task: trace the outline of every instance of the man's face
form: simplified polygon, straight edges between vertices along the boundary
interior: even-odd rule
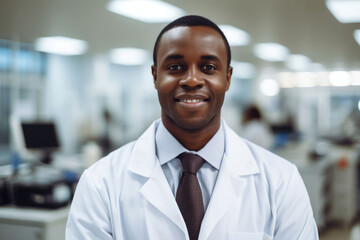
[[[159,101],[162,108],[162,119],[165,126],[172,128],[180,128],[183,130],[198,130],[220,123],[220,112],[224,99],[225,93],[229,88],[232,71],[232,67],[227,68],[227,53],[224,41],[219,33],[212,28],[201,26],[193,26],[191,27],[176,27],[164,33],[160,41],[157,53],[157,67],[153,66],[152,70],[155,86],[158,92]]]

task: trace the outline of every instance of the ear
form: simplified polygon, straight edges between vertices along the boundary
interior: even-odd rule
[[[233,69],[230,65],[227,70],[226,77],[226,91],[228,90],[230,86],[231,78],[233,70]]]
[[[153,77],[154,85],[157,90],[157,69],[155,65],[152,65],[151,68],[152,73]]]

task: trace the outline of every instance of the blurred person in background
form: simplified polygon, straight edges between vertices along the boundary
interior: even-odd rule
[[[266,149],[271,150],[273,146],[274,141],[274,137],[270,130],[268,125],[263,119],[262,113],[259,108],[255,105],[249,105],[244,109],[243,114],[243,119],[242,137]]]

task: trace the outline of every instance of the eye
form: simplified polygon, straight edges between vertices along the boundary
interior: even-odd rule
[[[205,65],[204,65],[201,67],[203,71],[208,72],[216,70],[216,66],[215,66],[212,64],[207,64]]]
[[[168,66],[168,70],[173,71],[179,71],[183,70],[183,67],[182,66],[177,64],[173,64],[173,65]]]

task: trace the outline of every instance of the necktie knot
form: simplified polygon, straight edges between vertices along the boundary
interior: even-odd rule
[[[199,156],[199,155],[185,152],[181,154],[178,157],[181,161],[183,169],[183,172],[189,172],[193,174],[196,174],[197,172],[201,167],[204,162],[204,159]]]

